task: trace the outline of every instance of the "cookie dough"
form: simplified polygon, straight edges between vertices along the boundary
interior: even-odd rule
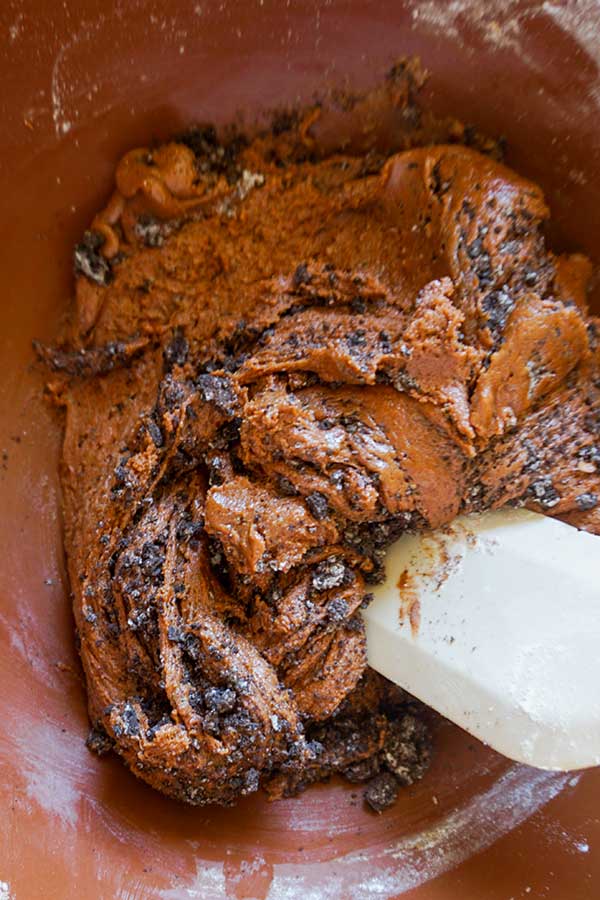
[[[58,375],[51,388],[67,409],[62,471],[66,546],[81,654],[87,682],[94,747],[115,749],[138,776],[165,793],[192,803],[228,803],[262,785],[272,797],[288,795],[336,771],[353,781],[371,781],[367,794],[378,810],[394,800],[399,785],[419,778],[429,759],[427,730],[410,698],[367,669],[360,609],[369,599],[369,584],[381,577],[385,547],[403,531],[442,526],[459,514],[522,503],[600,533],[600,382],[597,325],[585,306],[591,264],[580,255],[557,256],[546,247],[543,228],[548,212],[541,190],[487,154],[455,142],[470,137],[454,123],[425,127],[421,119],[406,130],[408,104],[395,83],[392,108],[405,124],[392,140],[374,132],[371,148],[330,137],[344,132],[344,115],[324,125],[318,109],[245,140],[237,135],[220,142],[212,128],[198,128],[178,142],[130,151],[117,166],[114,194],[76,250],[76,309],[62,346],[39,350]],[[432,138],[446,143],[413,147]]]

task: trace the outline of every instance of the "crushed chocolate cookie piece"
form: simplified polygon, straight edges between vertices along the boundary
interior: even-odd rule
[[[130,703],[126,703],[124,707],[122,717],[124,734],[128,736],[137,736],[140,732],[140,723],[134,706]]]
[[[89,750],[100,756],[106,755],[108,753],[113,749],[114,743],[101,726],[97,726],[91,729],[86,740],[86,745]]]
[[[137,221],[135,227],[135,232],[138,238],[145,246],[157,248],[163,245],[165,239],[163,224],[156,218],[148,214],[143,214]]]
[[[235,415],[237,408],[237,397],[234,389],[232,380],[227,376],[208,374],[201,374],[197,380],[197,386],[200,394],[205,401],[214,405],[220,411],[229,416]]]
[[[342,771],[343,777],[351,783],[359,783],[369,781],[379,774],[380,768],[380,764],[378,756],[374,755],[351,765]]]
[[[506,290],[500,289],[491,292],[484,297],[482,303],[483,311],[488,325],[493,334],[497,336],[502,335],[508,319],[515,306],[515,301]]]
[[[221,714],[229,712],[235,708],[237,700],[237,695],[235,691],[229,688],[223,688],[211,687],[205,693],[204,697],[207,707],[216,711]]]
[[[239,161],[240,153],[247,144],[247,140],[243,134],[235,133],[225,139],[220,140],[215,127],[210,123],[194,126],[178,136],[177,141],[191,150],[196,158],[196,166],[200,175],[224,175],[229,184],[233,185],[238,180],[241,171]]]
[[[327,605],[327,617],[330,622],[339,623],[348,619],[348,617],[350,610],[347,600],[342,597],[336,597]],[[355,620],[350,620],[347,627],[351,630]],[[356,624],[358,625],[359,620],[356,620]]]
[[[312,276],[309,271],[306,263],[301,263],[296,269],[293,276],[293,283],[296,288],[300,287],[302,285],[309,285],[312,281]]]
[[[298,493],[297,489],[294,486],[290,479],[284,476],[277,476],[277,486],[279,491],[285,496],[296,496]]]
[[[310,511],[316,520],[320,520],[326,518],[329,514],[329,507],[327,499],[324,495],[318,492],[314,492],[306,496],[305,501]]]
[[[140,338],[129,341],[112,341],[105,345],[89,349],[65,350],[46,346],[36,341],[33,346],[39,358],[54,371],[80,377],[103,375],[115,369],[125,366],[142,353],[148,346],[149,342],[147,338]]]
[[[587,474],[592,474],[599,470],[600,470],[600,447],[592,446],[586,446],[577,453],[577,457],[578,461],[577,466],[578,470]]]
[[[429,733],[424,723],[407,712],[397,720],[391,723],[386,738],[384,746],[380,752],[381,764],[392,773],[401,784],[409,785],[420,779],[429,766],[430,758],[430,740]]]
[[[394,805],[399,793],[399,784],[395,777],[389,773],[382,773],[374,778],[368,785],[364,792],[364,799],[371,809],[378,813],[380,813]]]
[[[582,511],[588,511],[594,509],[598,506],[599,498],[597,494],[593,493],[584,493],[577,496],[575,500],[577,508]]]
[[[112,271],[110,263],[100,252],[105,240],[104,236],[98,232],[92,231],[86,231],[81,242],[74,247],[74,269],[76,274],[80,274],[97,284],[103,286],[108,285],[112,279]]]
[[[165,373],[171,372],[174,366],[183,366],[187,359],[189,350],[189,345],[185,336],[181,329],[175,329],[172,340],[164,347],[163,356]]]
[[[560,497],[553,484],[551,476],[545,476],[531,483],[529,491],[533,499],[539,503],[544,509],[549,510],[556,506],[560,501]]]
[[[331,557],[316,566],[311,575],[311,580],[312,586],[315,591],[326,591],[344,584],[348,577],[349,572],[344,562],[337,558]]]
[[[164,444],[164,438],[161,429],[153,419],[149,418],[146,423],[146,428],[154,444],[157,448],[161,448]]]
[[[260,774],[257,769],[251,768],[244,774],[244,784],[239,793],[244,796],[257,791],[260,784]]]

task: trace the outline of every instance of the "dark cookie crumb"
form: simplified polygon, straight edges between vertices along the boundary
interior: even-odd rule
[[[243,134],[237,133],[230,134],[226,139],[220,139],[215,126],[210,123],[203,123],[194,126],[176,137],[177,142],[181,143],[191,149],[196,158],[196,168],[201,175],[224,175],[230,185],[236,184],[242,172],[239,159],[240,153],[247,144],[247,139]]]
[[[547,510],[552,508],[560,502],[560,497],[553,484],[550,476],[544,476],[531,484],[529,491],[530,496],[540,504],[542,508]]]
[[[378,756],[375,755],[366,759],[353,764],[343,771],[342,776],[351,783],[359,783],[368,781],[378,775],[380,770],[380,762]]]
[[[364,799],[371,809],[379,813],[390,807],[396,802],[399,792],[399,785],[395,777],[389,773],[382,773],[374,778],[368,785],[364,792]]]
[[[598,506],[598,496],[594,493],[584,493],[576,496],[576,503],[579,510],[584,511],[590,511]]]
[[[322,494],[318,492],[314,492],[305,497],[305,502],[314,518],[321,521],[329,515],[329,505],[326,497]]]
[[[229,712],[235,708],[237,700],[237,695],[235,691],[230,688],[225,688],[211,687],[205,693],[205,701],[208,708],[216,711],[221,714],[227,712]]]
[[[508,318],[513,310],[515,305],[515,301],[506,290],[500,289],[491,292],[485,296],[482,302],[483,311],[489,328],[496,337],[502,334],[506,325]]]
[[[312,281],[312,276],[309,271],[306,263],[301,263],[296,269],[293,276],[293,285],[297,288],[302,285],[309,285]]]
[[[90,751],[94,752],[99,756],[107,755],[113,748],[113,742],[100,725],[99,725],[91,729],[86,740],[86,745]]]
[[[189,350],[189,345],[187,340],[181,329],[176,329],[171,340],[166,346],[163,352],[163,357],[165,373],[171,371],[175,365],[181,366],[184,365],[187,359]]]
[[[398,720],[391,722],[385,744],[380,753],[381,762],[398,780],[402,785],[409,785],[420,779],[428,768],[430,760],[430,741],[428,731],[424,723],[411,714],[406,714]]]
[[[135,225],[135,233],[145,246],[155,248],[162,246],[165,236],[164,227],[160,221],[151,215],[143,214],[138,219]]]
[[[318,564],[312,573],[311,580],[312,586],[314,590],[320,592],[329,590],[342,585],[346,582],[349,572],[343,561],[335,557],[331,557]]]
[[[83,236],[82,241],[74,247],[74,268],[76,274],[81,274],[97,284],[104,286],[110,283],[112,279],[112,272],[110,263],[100,252],[104,242],[104,236],[98,232],[86,231]]]
[[[277,483],[277,487],[280,493],[281,493],[285,496],[296,496],[298,492],[294,485],[287,477],[283,476],[278,476]]]
[[[212,404],[220,411],[229,416],[235,415],[238,405],[236,396],[231,379],[227,376],[206,374],[201,374],[197,380],[197,386],[202,399]]]
[[[123,729],[124,733],[128,736],[138,736],[140,733],[140,725],[136,710],[132,703],[126,702],[124,706],[122,715]]]

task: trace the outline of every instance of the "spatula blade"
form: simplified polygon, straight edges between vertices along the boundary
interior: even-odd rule
[[[600,765],[600,539],[558,521],[523,510],[507,510],[459,519],[444,531],[400,538],[388,551],[386,582],[374,589],[374,600],[365,612],[369,665],[457,724],[507,757],[541,768],[567,770]]]

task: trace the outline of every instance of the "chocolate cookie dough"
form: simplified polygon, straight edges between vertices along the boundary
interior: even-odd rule
[[[414,105],[407,73],[396,72],[370,105],[284,117],[249,140],[199,127],[177,142],[130,151],[117,166],[115,192],[75,251],[76,308],[61,347],[39,351],[58,374],[51,388],[67,409],[62,471],[66,547],[95,748],[114,748],[137,775],[161,791],[191,803],[228,803],[262,785],[272,797],[286,796],[334,772],[369,783],[367,798],[377,810],[393,802],[399,786],[419,778],[428,763],[428,735],[417,707],[406,695],[367,669],[360,608],[369,602],[369,584],[381,577],[384,548],[404,531],[442,526],[460,514],[517,503],[600,533],[600,381],[597,327],[585,308],[590,263],[579,255],[557,256],[546,247],[543,223],[549,214],[541,190],[497,161],[497,146],[477,139],[453,121],[436,122]],[[350,140],[348,122],[357,111],[365,126]]]

